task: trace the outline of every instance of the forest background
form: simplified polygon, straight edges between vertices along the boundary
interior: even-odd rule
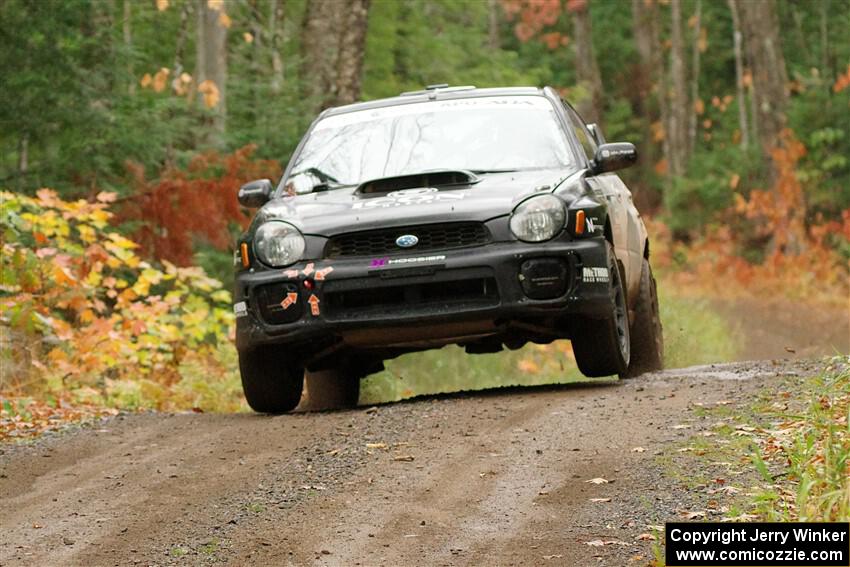
[[[847,318],[850,249],[850,0],[41,0],[6,0],[0,10],[0,163],[2,263],[0,267],[0,382],[4,421],[25,428],[41,415],[129,408],[243,410],[231,338],[230,287],[233,239],[250,217],[235,201],[239,184],[259,177],[277,178],[307,126],[322,108],[397,94],[435,83],[479,86],[552,85],[612,141],[631,141],[639,147],[640,164],[622,173],[651,229],[653,261],[659,272],[670,366],[733,359],[739,338],[719,314],[718,305],[742,296],[779,298],[787,307],[816,304]],[[371,402],[474,387],[576,380],[568,342],[503,354],[468,358],[450,349],[399,359],[368,381],[361,400]]]

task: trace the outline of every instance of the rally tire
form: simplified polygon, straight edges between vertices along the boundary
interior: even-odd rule
[[[239,364],[244,395],[250,407],[256,412],[274,414],[286,413],[294,409],[300,401],[304,382],[304,370],[300,366],[287,364],[286,360],[276,348],[262,347],[239,353]]]
[[[572,340],[573,351],[580,371],[587,377],[598,377],[621,375],[628,370],[630,355],[629,319],[623,274],[611,243],[606,243],[608,253],[609,289],[609,296],[611,304],[611,314],[603,319],[585,319],[578,329]]]
[[[642,263],[641,276],[638,297],[636,302],[631,330],[631,358],[628,369],[622,378],[632,378],[644,373],[663,369],[663,355],[664,349],[662,328],[657,295],[656,282],[653,276],[649,261],[645,258]]]
[[[360,376],[343,368],[343,367],[306,373],[306,396],[304,408],[313,411],[333,409],[343,409],[356,407],[358,402],[360,387]]]

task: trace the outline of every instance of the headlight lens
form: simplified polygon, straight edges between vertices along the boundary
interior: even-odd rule
[[[563,229],[566,219],[566,213],[565,206],[562,200],[552,195],[542,195],[544,196],[533,197],[525,201],[516,207],[510,219],[511,232],[520,240],[528,242],[541,242],[551,239]]]
[[[305,241],[301,233],[294,226],[282,221],[269,221],[262,225],[255,233],[254,246],[255,253],[262,262],[273,267],[285,267],[301,259],[305,248]]]

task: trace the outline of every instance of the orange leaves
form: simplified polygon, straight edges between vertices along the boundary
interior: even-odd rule
[[[568,45],[569,41],[569,37],[559,32],[551,32],[542,35],[541,40],[548,49],[554,50],[560,47]]]
[[[218,105],[220,98],[220,93],[216,84],[211,80],[205,80],[198,86],[198,90],[203,96],[204,105],[208,108],[213,108]]]
[[[164,91],[167,85],[167,82],[170,71],[168,68],[163,67],[158,70],[154,76],[151,83],[152,88],[155,92],[160,93]]]
[[[730,179],[729,183],[729,187],[733,190],[737,189],[738,186],[740,182],[740,175],[736,173],[735,172]],[[736,197],[741,197],[738,195],[736,195]]]
[[[561,0],[502,0],[503,9],[508,20],[513,21],[518,20],[514,28],[515,35],[521,42],[527,42],[548,26],[555,25],[561,13]],[[586,0],[571,0],[568,4],[568,10],[570,5],[575,9],[586,4]],[[556,42],[552,35],[548,40],[547,46],[551,44],[559,44],[563,41],[560,34]]]
[[[155,74],[145,73],[139,81],[140,86],[144,89],[150,89],[157,93],[163,93],[170,84],[172,93],[179,96],[186,96],[191,97],[195,92],[193,77],[188,73],[184,72],[177,75],[169,82],[171,71],[168,67],[162,67]],[[197,85],[197,91],[201,96],[204,106],[211,109],[217,107],[221,97],[219,88],[214,81],[207,79]],[[222,25],[231,26],[230,18],[222,11],[219,18]],[[253,35],[250,40],[253,41]]]
[[[669,229],[657,220],[647,220],[652,242],[654,263],[661,267],[677,266],[677,273],[671,275],[678,287],[719,295],[743,295],[750,294],[806,297],[810,300],[832,302],[846,298],[850,292],[850,276],[847,262],[830,245],[830,238],[843,238],[850,243],[850,210],[844,211],[841,220],[827,221],[819,217],[814,219],[809,228],[804,224],[805,204],[803,189],[796,175],[796,165],[807,149],[788,130],[782,134],[782,143],[772,154],[779,174],[771,189],[754,189],[742,194],[742,178],[734,172],[727,182],[733,192],[733,207],[723,213],[717,224],[687,244],[674,241]],[[766,247],[767,255],[758,262],[744,260],[741,252],[755,240]]]
[[[833,92],[838,93],[850,87],[850,64],[848,64],[847,71],[843,74],[839,75],[833,87]]]

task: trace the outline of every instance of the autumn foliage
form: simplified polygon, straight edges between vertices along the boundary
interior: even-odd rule
[[[230,308],[230,293],[196,267],[181,268],[168,261],[155,263],[138,256],[139,245],[111,228],[109,205],[116,195],[101,192],[95,201],[64,201],[49,189],[40,189],[35,198],[4,192],[0,193],[0,227],[2,231],[2,263],[0,267],[0,326],[3,370],[0,392],[49,390],[85,402],[121,398],[118,406],[139,405],[142,398],[159,407],[194,406],[194,400],[174,395],[192,367],[211,382],[227,370],[219,355],[219,344],[227,344],[234,320]]]
[[[146,178],[142,167],[132,163],[127,165],[133,180],[133,194],[119,209],[118,222],[131,222],[137,227],[131,236],[140,246],[140,253],[146,257],[164,259],[183,267],[192,263],[195,246],[200,240],[219,250],[225,250],[232,245],[233,226],[246,228],[249,218],[237,202],[237,189],[247,181],[262,178],[277,178],[280,174],[280,166],[276,161],[251,159],[256,146],[248,145],[228,155],[211,152],[200,154],[193,158],[185,171],[172,167],[163,171],[158,179],[151,180]]]
[[[752,293],[830,302],[844,302],[850,293],[850,265],[840,250],[850,244],[850,209],[843,211],[840,218],[827,220],[819,216],[807,221],[804,189],[797,175],[797,163],[806,153],[806,148],[794,136],[790,130],[786,130],[771,156],[779,176],[770,188],[751,190],[747,196],[736,192],[733,207],[723,213],[704,235],[689,243],[675,241],[669,229],[660,220],[649,221],[654,263],[659,267],[673,269],[671,276],[680,288],[709,291],[714,295]],[[746,257],[755,248],[765,250],[764,256],[758,260]]]

